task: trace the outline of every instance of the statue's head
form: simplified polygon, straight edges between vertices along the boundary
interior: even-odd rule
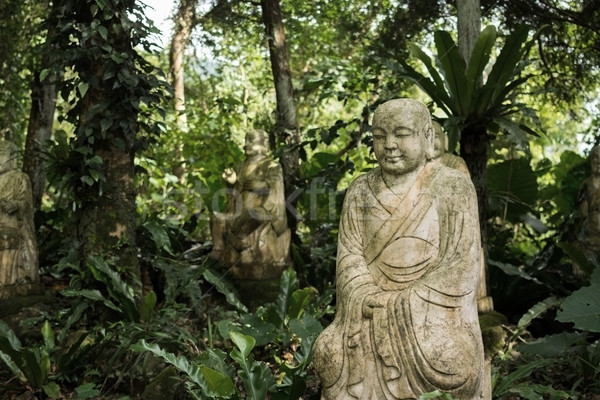
[[[439,122],[432,120],[432,125],[434,133],[434,158],[441,157],[448,149],[448,138],[443,130],[442,126]]]
[[[591,171],[593,176],[600,177],[600,146],[596,145],[598,146],[594,146],[590,151],[590,153],[589,160],[590,158]]]
[[[18,150],[17,146],[13,143],[9,141],[4,140],[0,142],[0,174],[8,171],[17,169],[17,154]]]
[[[267,147],[269,140],[267,132],[259,129],[255,129],[250,131],[246,134],[244,150],[247,157],[251,157],[261,155],[267,154]]]
[[[403,98],[391,100],[379,106],[376,110],[373,117],[373,149],[376,157],[384,172],[396,175],[404,174],[412,171],[425,164],[427,160],[434,158],[434,151],[433,144],[434,136],[430,113],[425,105],[417,100]]]

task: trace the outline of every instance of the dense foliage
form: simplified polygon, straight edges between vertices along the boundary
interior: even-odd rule
[[[185,128],[179,124],[174,110],[166,108],[168,54],[152,45],[153,24],[145,19],[143,4],[130,0],[58,1],[49,3],[11,0],[0,3],[0,32],[5,39],[0,46],[0,96],[1,136],[24,146],[29,103],[29,84],[52,75],[60,91],[52,139],[43,145],[49,173],[45,195],[36,216],[41,272],[48,294],[34,298],[0,300],[0,397],[29,393],[41,398],[179,398],[318,399],[320,386],[310,366],[314,338],[331,321],[335,308],[334,284],[338,218],[346,188],[353,178],[374,166],[370,122],[374,108],[389,97],[412,96],[426,102],[451,135],[454,150],[461,151],[461,135],[474,126],[486,135],[485,196],[490,291],[497,311],[480,317],[491,362],[494,399],[593,398],[600,393],[600,267],[581,244],[580,186],[590,174],[587,157],[591,144],[599,142],[597,110],[600,8],[597,2],[513,1],[481,1],[484,27],[469,64],[465,67],[456,50],[455,9],[447,2],[288,1],[281,3],[302,141],[297,148],[301,161],[294,211],[297,239],[292,246],[294,268],[283,273],[276,298],[251,310],[241,302],[224,269],[210,258],[210,216],[224,206],[222,171],[241,162],[244,133],[254,127],[274,132],[277,107],[260,2],[223,0],[208,4],[197,2],[193,34],[185,59]],[[50,47],[57,70],[39,68]],[[115,241],[114,224],[121,222],[131,230]],[[450,398],[436,391],[421,398]],[[120,210],[111,207],[128,201],[132,203]],[[280,145],[274,155],[290,149]]]

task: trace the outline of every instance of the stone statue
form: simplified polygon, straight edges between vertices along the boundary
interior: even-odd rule
[[[443,129],[440,123],[436,121],[432,121],[433,130],[435,135],[434,140],[434,158],[439,159],[442,164],[455,169],[465,174],[470,180],[470,174],[467,166],[463,158],[454,154],[448,152],[448,138]],[[480,262],[480,269],[479,273],[480,279],[477,291],[477,301],[479,313],[489,312],[493,310],[493,298],[488,295],[486,277],[486,271],[484,253],[483,247],[481,247]]]
[[[373,147],[379,166],[356,179],[348,189],[341,214],[336,272],[337,308],[334,320],[318,337],[314,347],[313,366],[322,382],[322,399],[417,399],[421,394],[439,390],[462,400],[485,398],[484,353],[476,305],[476,293],[479,273],[480,239],[476,194],[471,181],[462,173],[443,165],[434,155],[434,135],[429,112],[422,103],[409,99],[396,99],[385,103],[376,110],[373,117]]]
[[[591,176],[583,182],[580,192],[580,210],[583,221],[582,228],[580,235],[580,241],[583,242],[586,251],[593,260],[598,262],[596,253],[600,250],[600,146],[596,146],[591,149],[589,158],[590,160]]]
[[[252,130],[246,134],[244,151],[246,158],[236,172],[230,169],[225,170],[223,177],[230,187],[226,213],[216,213],[212,221],[211,228],[213,240],[212,256],[231,269],[233,277],[237,279],[263,280],[273,278],[279,278],[282,272],[289,264],[289,253],[291,234],[287,224],[283,179],[281,166],[267,154],[268,135],[264,130]]]
[[[434,158],[439,158],[442,163],[447,166],[456,169],[470,177],[470,173],[464,160],[459,156],[448,152],[448,138],[443,129],[440,123],[436,121],[432,121],[435,136],[434,139]]]
[[[14,143],[7,141],[0,141],[0,298],[7,297],[17,294],[27,294],[30,290],[26,287],[35,287],[39,282],[38,260],[33,215],[31,184],[27,175],[17,169],[17,148]],[[16,290],[15,286],[21,286],[21,290]]]

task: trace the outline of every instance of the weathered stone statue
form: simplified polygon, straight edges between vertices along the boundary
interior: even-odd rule
[[[443,165],[434,155],[434,135],[429,112],[422,103],[409,99],[397,99],[385,103],[376,110],[373,119],[373,147],[380,166],[354,180],[347,192],[340,221],[336,274],[337,309],[334,321],[321,334],[315,342],[313,364],[321,381],[323,399],[416,399],[423,393],[439,390],[462,400],[485,398],[483,365],[484,355],[476,304],[480,249],[480,239],[476,195],[471,181],[462,173]]]
[[[583,221],[580,239],[589,254],[589,257],[596,261],[600,261],[596,253],[600,250],[600,146],[596,146],[591,149],[589,158],[590,160],[591,176],[583,182],[580,192],[580,210]]]
[[[244,147],[246,158],[236,172],[229,169],[224,172],[223,177],[230,187],[226,213],[219,213],[214,216],[211,227],[213,240],[213,256],[221,261],[226,266],[231,268],[233,278],[247,280],[263,280],[273,278],[279,278],[282,272],[289,264],[289,253],[291,233],[287,225],[282,169],[280,165],[267,154],[268,137],[266,131],[254,130],[247,133]]]
[[[31,186],[28,176],[17,169],[17,148],[14,143],[7,141],[0,141],[0,298],[4,298],[19,294],[28,294],[34,289],[38,291],[39,276],[37,251],[33,218],[33,212]]]
[[[470,174],[463,158],[448,152],[448,138],[443,129],[440,123],[436,121],[432,121],[432,125],[434,130],[434,158],[439,158],[442,163],[447,166],[456,169],[470,177]]]
[[[432,121],[435,136],[434,139],[434,158],[439,159],[442,164],[455,169],[465,174],[470,180],[470,174],[467,166],[463,158],[452,153],[448,153],[448,138],[443,129],[440,123],[436,121]],[[480,269],[479,273],[480,279],[477,291],[477,297],[478,311],[481,313],[493,311],[493,300],[491,296],[488,296],[486,277],[486,271],[484,255],[482,246],[480,257]]]

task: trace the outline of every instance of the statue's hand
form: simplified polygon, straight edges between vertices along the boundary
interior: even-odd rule
[[[376,293],[367,296],[363,301],[362,310],[363,316],[367,318],[372,318],[374,309],[377,308],[383,308],[387,305],[388,296],[381,293]]]
[[[0,211],[1,209],[4,213],[11,214],[17,212],[18,208],[18,206],[16,202],[5,200],[0,200]]]
[[[268,188],[268,184],[264,181],[260,180],[248,180],[244,182],[244,190],[253,191],[266,189]]]
[[[236,173],[233,169],[229,168],[225,169],[222,175],[222,179],[224,179],[227,183],[231,185],[235,184],[237,177]]]

